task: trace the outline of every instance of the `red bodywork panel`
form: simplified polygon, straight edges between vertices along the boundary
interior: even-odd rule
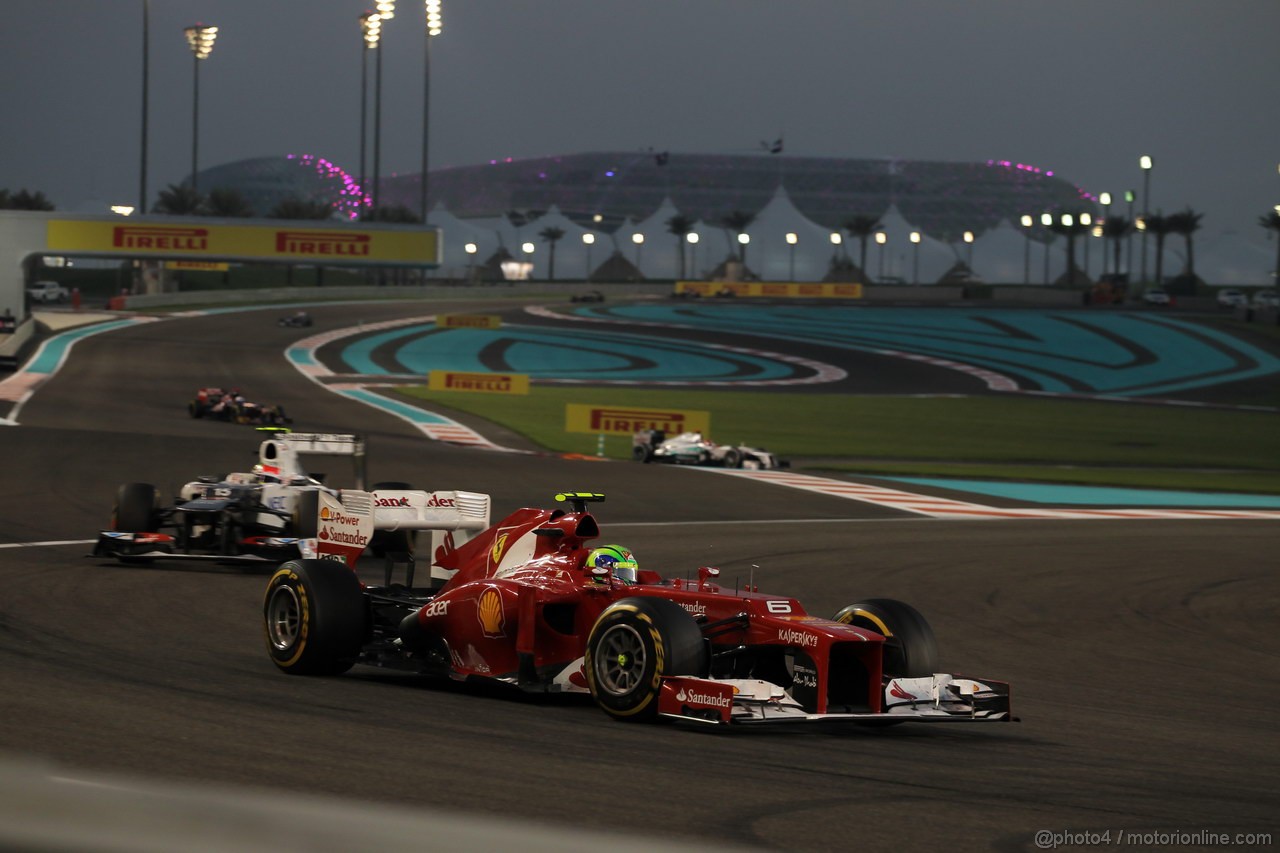
[[[728,589],[708,580],[709,569],[701,572],[698,580],[663,580],[658,572],[641,570],[639,584],[629,585],[607,576],[600,580],[583,567],[593,539],[600,537],[599,527],[591,514],[527,508],[517,511],[456,550],[437,555],[436,564],[457,572],[416,616],[424,630],[447,641],[456,676],[508,677],[571,663],[584,655],[588,635],[602,611],[615,601],[631,596],[652,596],[671,600],[699,619],[714,647],[782,645],[793,651],[798,687],[812,696],[808,703],[817,714],[827,712],[830,662],[847,656],[857,661],[867,675],[864,701],[873,712],[880,712],[882,635],[807,614],[795,598]],[[578,671],[566,675],[575,686],[585,686]]]

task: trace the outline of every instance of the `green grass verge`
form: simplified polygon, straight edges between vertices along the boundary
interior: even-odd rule
[[[1275,414],[1134,404],[1053,400],[1015,396],[927,398],[777,392],[765,393],[537,386],[526,396],[431,392],[419,387],[399,389],[406,396],[487,419],[522,434],[549,451],[595,454],[598,437],[564,432],[566,403],[705,410],[712,412],[711,435],[718,441],[762,446],[807,466],[918,476],[1002,477],[1053,482],[1280,493],[1280,419]],[[605,456],[626,459],[630,453],[630,437],[608,436],[605,442]]]

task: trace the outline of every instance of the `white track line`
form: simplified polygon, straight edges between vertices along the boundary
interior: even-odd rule
[[[1054,508],[1026,507],[1004,508],[928,495],[923,495],[870,484],[831,479],[784,471],[762,471],[704,468],[698,470],[752,479],[768,483],[899,510],[937,519],[975,519],[998,520],[1023,519],[1171,519],[1192,520],[1215,519],[1280,519],[1280,510],[1241,510],[1202,508],[1172,509],[1150,508]]]

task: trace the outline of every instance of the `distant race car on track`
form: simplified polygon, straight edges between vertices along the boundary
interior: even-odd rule
[[[586,505],[605,498],[588,492],[556,495],[569,509],[521,508],[463,545],[434,551],[434,566],[449,577],[441,588],[415,588],[411,576],[402,584],[364,585],[353,570],[362,548],[344,545],[369,536],[376,517],[366,496],[344,491],[338,499],[321,496],[316,558],[285,562],[269,581],[263,607],[267,652],[277,667],[289,674],[336,675],[359,663],[462,680],[497,682],[532,693],[589,693],[604,712],[619,720],[673,719],[711,725],[830,721],[876,725],[909,721],[966,722],[1011,721],[1009,687],[1002,682],[936,673],[936,642],[927,621],[907,603],[871,598],[845,607],[830,620],[809,615],[795,598],[722,583],[717,568],[701,567],[694,578],[671,578],[646,568],[622,545],[591,546],[602,532]]]
[[[283,327],[310,327],[314,324],[311,317],[306,311],[300,310],[292,314],[281,317],[277,320],[277,325]]]
[[[170,505],[163,504],[158,488],[148,483],[127,483],[118,488],[110,529],[100,533],[92,555],[136,562],[169,559],[211,560],[221,562],[279,562],[316,555],[316,541],[328,517],[321,508],[323,497],[334,498],[342,492],[322,483],[323,475],[308,475],[301,465],[301,454],[352,457],[356,468],[357,495],[368,504],[373,526],[360,543],[378,556],[413,553],[413,531],[433,530],[433,547],[449,542],[455,545],[489,525],[488,496],[462,492],[430,492],[412,489],[405,483],[377,483],[371,492],[363,492],[364,442],[359,436],[336,434],[298,434],[276,431],[259,445],[259,462],[252,471],[200,477],[182,486]]]
[[[206,418],[260,426],[284,426],[292,423],[291,419],[286,416],[282,406],[263,405],[246,400],[239,389],[224,389],[220,387],[205,387],[199,389],[188,405],[188,413],[193,418]]]
[[[773,469],[789,467],[789,462],[780,459],[774,454],[764,449],[745,445],[723,445],[715,443],[698,432],[685,432],[668,439],[662,430],[641,430],[633,436],[633,459],[645,463],[656,462],[752,469]]]

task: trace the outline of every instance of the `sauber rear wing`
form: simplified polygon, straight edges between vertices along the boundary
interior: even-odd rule
[[[307,433],[294,433],[283,430],[265,429],[272,436],[262,442],[259,449],[260,462],[265,472],[283,477],[306,475],[299,458],[300,454],[340,456],[348,456],[354,458],[357,489],[365,488],[365,441],[363,437],[349,434]]]

